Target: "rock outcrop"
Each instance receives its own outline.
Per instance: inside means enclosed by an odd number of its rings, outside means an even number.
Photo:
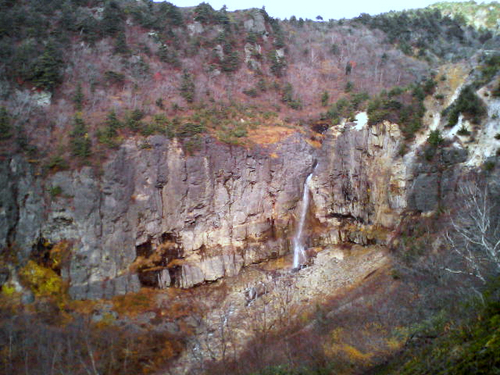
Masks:
[[[440,147],[433,162],[426,159],[425,145],[416,147],[404,155],[402,151],[403,139],[398,125],[386,122],[373,126],[361,126],[351,123],[329,129],[320,150],[311,146],[303,133],[295,132],[275,144],[247,148],[223,144],[207,136],[197,153],[187,155],[177,140],[154,135],[146,140],[129,139],[99,168],[84,167],[79,170],[63,171],[44,177],[20,155],[0,162],[0,246],[16,249],[21,264],[36,252],[48,250],[59,243],[67,243],[60,275],[69,282],[72,297],[78,299],[105,298],[137,290],[142,286],[164,288],[171,285],[186,288],[238,274],[244,266],[288,254],[296,223],[297,210],[307,176],[315,169],[309,188],[312,198],[307,219],[306,246],[325,246],[345,242],[361,244],[386,243],[397,226],[404,211],[425,212],[437,210],[444,200],[452,198],[468,152],[454,143]]]
[[[256,147],[251,150],[219,143],[210,137],[205,138],[202,149],[193,155],[186,155],[179,143],[161,136],[150,137],[147,147],[129,139],[98,171],[89,167],[76,171],[58,172],[44,180],[36,175],[30,165],[15,158],[0,165],[5,171],[2,175],[2,236],[3,245],[19,247],[25,259],[35,246],[50,246],[61,241],[69,241],[72,245],[61,275],[70,281],[70,293],[76,299],[101,298],[137,290],[141,285],[161,287],[171,284],[186,288],[205,282],[236,274],[246,265],[282,255],[288,251],[289,237],[294,226],[296,206],[301,197],[304,181],[313,168],[315,150],[298,132],[270,148]],[[60,191],[56,196],[50,196],[47,191],[56,188]]]

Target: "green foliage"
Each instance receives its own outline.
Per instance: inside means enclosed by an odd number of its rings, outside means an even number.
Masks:
[[[13,134],[12,133],[13,127],[12,129],[11,121],[10,117],[5,107],[0,107],[0,140],[5,140],[11,138]]]
[[[52,91],[62,81],[62,68],[63,64],[62,55],[59,49],[55,45],[53,41],[49,41],[42,55],[34,63],[32,75],[30,78],[36,86]]]
[[[191,137],[184,141],[183,145],[188,154],[192,154],[197,151],[201,149],[203,143],[203,139],[200,135],[196,135],[192,137]]]
[[[196,7],[194,11],[195,15],[194,19],[199,22],[203,24],[207,24],[212,23],[215,21],[216,16],[216,12],[212,7],[210,4],[203,2]]]
[[[341,118],[345,118],[350,119],[354,117],[354,113],[361,108],[361,104],[368,100],[370,96],[365,92],[360,93],[352,94],[350,96],[342,98],[332,105],[330,107],[326,113],[321,115],[323,119],[329,119],[334,124],[340,123]]]
[[[126,40],[125,34],[123,31],[119,31],[117,35],[115,40],[114,51],[112,51],[116,54],[126,55],[130,54],[130,50],[128,47]]]
[[[277,77],[282,77],[282,74],[283,75],[287,65],[285,59],[279,56],[277,52],[278,51],[271,51],[268,56],[269,59],[271,63],[270,69],[273,74]]]
[[[113,0],[106,2],[103,12],[102,21],[102,30],[105,35],[113,36],[119,33],[119,32],[123,32],[125,16],[118,2]]]
[[[63,170],[69,169],[69,165],[67,161],[60,155],[56,155],[52,157],[51,157],[48,162],[47,164],[47,168],[54,171]]]
[[[448,108],[444,111],[444,115],[448,114],[448,122],[447,126],[452,127],[458,122],[459,115],[462,114],[467,118],[468,118],[475,123],[480,123],[482,118],[486,115],[487,111],[485,106],[481,99],[476,94],[473,86],[470,85],[463,88],[457,100]]]
[[[181,65],[177,52],[173,49],[168,47],[166,44],[162,44],[158,50],[157,55],[159,57],[160,61],[167,63],[175,67],[179,68]]]
[[[221,130],[217,134],[218,137],[222,142],[233,145],[238,145],[241,143],[241,139],[247,136],[247,130],[245,124],[232,124],[229,126],[223,126]]]
[[[432,95],[434,92],[437,85],[437,83],[434,79],[430,78],[423,83],[422,88],[426,96],[427,95]]]
[[[495,169],[496,163],[494,160],[486,160],[482,166],[482,169],[489,172]]]
[[[180,94],[188,103],[192,103],[194,102],[195,94],[195,85],[191,74],[186,71],[184,71],[184,72],[181,79],[181,85],[179,89],[180,93]]]
[[[283,89],[282,96],[282,102],[286,104],[291,108],[297,110],[301,109],[302,108],[302,104],[300,99],[299,98],[295,98],[294,95],[293,87],[290,83],[286,83]]]
[[[141,110],[137,109],[131,111],[126,115],[125,120],[125,127],[133,131],[136,131],[140,129],[142,125],[141,122],[144,116],[144,114]]]
[[[462,125],[462,126],[457,132],[458,135],[465,136],[469,136],[471,134],[469,130],[464,126],[466,125]]]
[[[96,135],[99,141],[104,144],[111,148],[116,148],[118,145],[117,140],[116,142],[117,131],[122,125],[116,114],[116,113],[113,109],[108,115],[104,125],[103,129],[99,129]]]
[[[56,274],[52,269],[44,267],[31,260],[19,271],[22,282],[26,284],[32,291],[36,297],[51,297],[60,298],[64,295],[65,289],[61,277]]]
[[[91,147],[92,143],[88,133],[86,125],[80,114],[75,114],[74,120],[73,129],[70,134],[70,141],[72,154],[77,157],[82,158],[87,158],[91,156]]]
[[[461,20],[443,16],[439,10],[431,9],[420,9],[407,11],[386,13],[375,16],[371,16],[367,14],[360,15],[355,21],[359,22],[371,28],[382,30],[387,36],[388,41],[396,46],[405,54],[409,56],[413,55],[413,48],[419,48],[419,57],[426,57],[428,51],[438,56],[444,56],[445,52],[450,54],[458,54],[459,50],[458,46],[467,46],[468,41],[464,32],[465,28]],[[478,37],[478,35],[469,35],[469,37]]]
[[[498,354],[500,350],[500,306],[498,292],[498,278],[483,295],[483,302],[478,304],[469,303],[461,308],[460,314],[450,315],[442,311],[427,322],[414,328],[413,338],[430,337],[435,338],[426,345],[416,340],[408,343],[404,351],[397,356],[387,368],[379,373],[390,374],[454,374],[458,375],[481,374],[494,374],[500,372],[500,358]]]
[[[384,91],[376,97],[372,98],[368,105],[368,123],[371,125],[379,123],[385,120],[399,124],[405,138],[408,140],[413,138],[415,133],[422,127],[422,120],[425,113],[425,109],[423,102],[426,96],[426,90],[429,91],[434,84],[430,84],[428,80],[419,85],[410,85],[407,87],[395,87],[388,93]]]
[[[159,11],[161,24],[166,24],[174,26],[182,26],[184,22],[182,14],[177,6],[169,2],[162,2],[159,7]]]
[[[350,81],[349,80],[346,84],[344,91],[347,93],[351,92],[354,88],[354,84]]]
[[[85,98],[82,88],[81,83],[78,83],[78,84],[72,98],[75,108],[75,110],[80,111],[83,109],[83,105]]]
[[[104,74],[105,79],[111,84],[123,84],[125,81],[125,76],[123,73],[112,71],[106,71]]]
[[[324,107],[328,106],[329,102],[329,93],[327,91],[323,91],[321,98],[321,105]]]
[[[56,186],[51,186],[48,191],[49,191],[50,196],[53,198],[57,197],[61,195],[62,195],[63,190],[62,189],[60,186],[54,185]]]
[[[243,93],[248,96],[254,98],[258,97],[259,94],[257,90],[258,89],[252,88],[250,89],[243,90]]]
[[[176,128],[176,136],[183,138],[189,137],[205,132],[205,126],[201,124],[191,123],[190,122],[182,124]]]
[[[431,131],[427,141],[431,146],[436,147],[442,144],[444,140],[441,135],[440,131],[438,130],[433,130],[435,131]]]
[[[474,82],[475,88],[479,88],[490,82],[498,73],[500,70],[500,54],[495,54],[495,55],[484,57],[483,62],[479,69],[481,77]]]

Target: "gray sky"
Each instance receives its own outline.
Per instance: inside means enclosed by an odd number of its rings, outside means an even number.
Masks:
[[[225,4],[229,11],[252,8],[260,8],[264,5],[268,13],[271,17],[284,19],[292,16],[313,19],[320,15],[326,20],[330,19],[351,18],[358,16],[361,13],[368,13],[373,15],[394,10],[421,8],[434,3],[439,0],[408,0],[404,1],[398,0],[338,0],[334,1],[316,0],[203,0],[218,10]],[[167,0],[180,7],[195,6],[204,1],[202,0]]]

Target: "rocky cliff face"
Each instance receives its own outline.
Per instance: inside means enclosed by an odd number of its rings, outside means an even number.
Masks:
[[[19,158],[3,162],[2,185],[2,245],[15,246],[21,250],[19,257],[26,259],[37,246],[49,248],[60,241],[68,241],[73,245],[61,275],[70,281],[70,292],[74,298],[101,298],[136,290],[142,285],[161,287],[173,284],[184,288],[236,274],[246,265],[282,255],[288,251],[288,237],[294,227],[296,206],[301,197],[304,181],[313,168],[315,151],[298,133],[269,148],[257,147],[251,150],[218,143],[207,137],[202,149],[194,155],[186,155],[178,143],[159,136],[151,137],[147,148],[132,140],[127,141],[113,157],[103,165],[99,175],[90,166],[77,171],[59,172],[43,180],[28,163]],[[56,187],[60,190],[58,196],[51,196],[47,191]]]
[[[150,137],[147,142],[129,139],[99,169],[86,167],[76,171],[62,171],[44,178],[33,165],[18,155],[0,163],[0,246],[15,249],[20,260],[26,260],[35,253],[46,252],[59,243],[68,244],[60,274],[69,282],[71,295],[76,299],[101,298],[138,290],[141,285],[162,288],[172,285],[184,288],[238,274],[244,266],[288,254],[306,178],[314,170],[310,188],[312,198],[306,231],[307,245],[322,247],[343,242],[366,244],[387,242],[405,210],[424,212],[436,210],[443,201],[451,197],[468,155],[467,150],[457,142],[449,142],[437,151],[438,162],[429,162],[425,147],[417,144],[405,155],[401,152],[402,138],[398,125],[385,122],[375,126],[348,123],[329,129],[320,150],[311,146],[303,134],[296,132],[274,144],[249,149],[222,144],[207,136],[200,150],[192,155],[186,154],[178,142],[161,136]]]

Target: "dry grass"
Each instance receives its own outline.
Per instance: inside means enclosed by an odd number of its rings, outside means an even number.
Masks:
[[[272,126],[264,125],[266,126],[261,126],[256,129],[250,129],[248,133],[248,138],[252,143],[260,145],[268,145],[277,143],[283,140],[296,133],[297,131],[296,129],[279,126]]]
[[[146,288],[142,288],[138,293],[132,293],[120,296],[115,296],[112,300],[113,306],[113,310],[117,312],[118,314],[133,317],[145,312],[153,310],[157,307],[156,298],[158,291],[152,289]]]

